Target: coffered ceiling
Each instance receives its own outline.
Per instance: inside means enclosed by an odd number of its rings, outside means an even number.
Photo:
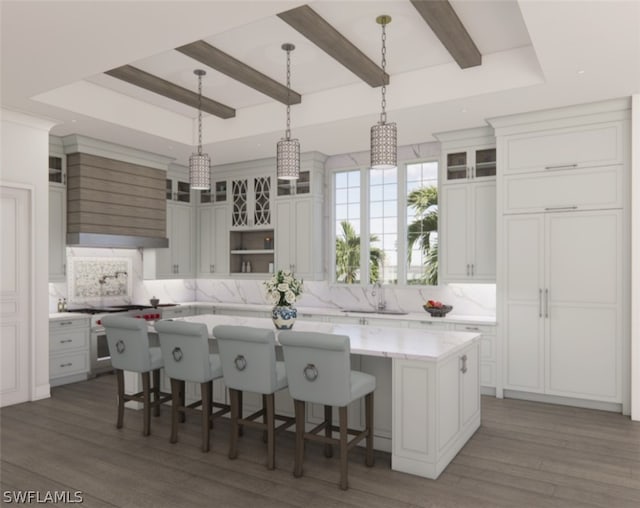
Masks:
[[[363,57],[362,66],[374,80],[380,64],[380,27],[374,19],[384,13],[394,19],[387,27],[388,119],[398,124],[400,145],[430,141],[434,132],[482,125],[488,117],[617,97],[640,91],[640,1],[625,1],[451,0],[449,10],[456,15],[438,26],[433,16],[447,4],[415,0],[367,1],[174,1],[72,2],[1,1],[2,44],[2,107],[56,119],[55,136],[77,133],[169,156],[185,165],[195,142],[196,67],[206,69],[202,95],[223,106],[220,116],[208,108],[203,119],[203,145],[215,164],[272,156],[285,127],[285,54],[280,45],[293,42],[291,111],[293,136],[300,138],[303,151],[317,150],[329,155],[368,149],[369,127],[376,122],[380,107],[380,88],[361,72],[343,65]],[[308,15],[310,11],[322,20],[308,23],[306,28],[320,33],[305,38],[293,14]],[[176,88],[186,104],[167,97],[161,91]],[[468,33],[468,41],[451,34],[455,23]],[[128,81],[141,76],[143,85],[155,76],[162,81],[141,87]],[[466,57],[458,55],[452,45],[466,48]],[[257,81],[269,85],[263,91],[255,90]],[[350,50],[337,45],[343,39],[353,46]],[[212,61],[201,57],[212,47]],[[336,32],[329,35],[323,23]]]

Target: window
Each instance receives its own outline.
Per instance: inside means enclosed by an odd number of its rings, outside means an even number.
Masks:
[[[336,172],[333,179],[334,193],[335,248],[336,282],[348,284],[357,283],[369,284],[379,282],[383,284],[437,284],[437,229],[438,217],[437,202],[438,194],[437,189],[438,163],[434,160],[403,165],[396,169],[378,170],[363,169]],[[368,266],[367,274],[362,274],[361,266]]]

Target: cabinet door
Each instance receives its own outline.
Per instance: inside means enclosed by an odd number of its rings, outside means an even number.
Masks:
[[[252,195],[253,201],[253,226],[269,226],[271,223],[271,179],[268,175],[261,177],[253,177],[253,191]]]
[[[441,277],[443,282],[466,280],[470,277],[470,264],[468,252],[470,234],[468,221],[469,211],[469,185],[443,185],[441,189],[443,209],[440,220],[441,220],[442,230],[439,235],[440,248],[439,253],[441,260]]]
[[[215,232],[213,219],[214,219],[213,206],[203,206],[198,208],[197,213],[198,235],[198,248],[197,269],[198,275],[208,275],[214,272],[213,259],[213,252]]]
[[[65,187],[50,186],[49,191],[49,281],[66,281],[66,191]]]
[[[503,266],[505,277],[504,290],[504,324],[503,331],[505,339],[505,387],[515,389],[539,392],[544,391],[544,322],[542,305],[544,282],[544,217],[539,215],[509,216],[503,219],[505,255]]]
[[[293,224],[295,219],[292,215],[292,207],[291,200],[279,200],[275,206],[276,219],[275,238],[276,255],[275,262],[276,264],[275,269],[292,270],[292,266],[295,262],[293,258],[295,254],[295,248],[293,244],[296,240],[291,236],[294,229]]]
[[[249,211],[248,207],[249,187],[249,180],[245,178],[243,179],[232,180],[231,184],[232,200],[232,210],[231,223],[232,227],[242,227],[249,226]]]
[[[619,310],[622,306],[620,287],[622,261],[619,248],[622,228],[620,211],[554,214],[547,216],[547,304],[548,308],[546,352],[547,371],[546,376],[547,392],[552,394],[620,402],[620,347]]]
[[[473,209],[469,219],[471,226],[469,233],[472,237],[471,244],[473,248],[473,253],[470,259],[471,265],[471,278],[478,281],[482,280],[495,282],[496,273],[496,182],[473,183],[469,188],[473,194]]]
[[[192,207],[187,205],[174,205],[172,217],[172,228],[170,242],[170,249],[172,252],[172,260],[174,265],[176,265],[176,275],[181,277],[192,276],[194,272],[194,250],[191,245],[194,239],[193,228],[194,228],[193,221],[194,211]]]
[[[151,263],[152,268],[146,278],[170,278],[175,276],[175,268],[172,255],[173,245],[175,241],[173,237],[173,227],[175,208],[169,201],[166,208],[166,215],[167,237],[169,241],[169,248],[159,248],[151,250],[148,255],[151,258],[155,256],[154,262]]]
[[[225,206],[215,206],[213,209],[213,233],[212,237],[213,265],[213,272],[219,275],[229,275],[229,245],[228,222],[228,208]]]
[[[479,343],[475,343],[464,351],[460,358],[460,372],[461,380],[460,387],[461,423],[463,428],[480,410],[479,370]]]
[[[447,152],[444,159],[445,161],[445,177],[447,182],[463,181],[469,178],[469,168],[470,164],[469,157],[469,153],[465,150],[458,150],[460,151]]]

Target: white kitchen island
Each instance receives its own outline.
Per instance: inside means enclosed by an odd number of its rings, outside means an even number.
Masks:
[[[479,333],[441,331],[424,331],[416,329],[339,324],[323,322],[299,321],[295,325],[296,331],[311,331],[348,335],[355,367],[359,366],[358,356],[362,359],[360,370],[376,375],[375,412],[383,420],[391,414],[390,442],[384,431],[376,434],[376,447],[392,453],[392,469],[433,479],[436,479],[480,425],[479,350]],[[210,333],[215,326],[221,324],[241,325],[274,329],[270,319],[221,315],[217,314],[180,318],[185,321],[205,323]],[[307,416],[311,425],[321,409],[310,407]],[[360,410],[358,406],[355,410],[356,420]],[[354,420],[351,416],[354,412],[350,409],[350,422]]]

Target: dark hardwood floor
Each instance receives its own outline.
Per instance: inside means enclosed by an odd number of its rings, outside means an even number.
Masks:
[[[268,471],[264,466],[267,451],[259,432],[248,428],[240,441],[238,460],[227,459],[228,428],[227,421],[215,422],[209,454],[200,452],[200,419],[192,416],[181,428],[178,444],[169,444],[169,409],[152,420],[152,436],[142,437],[141,411],[126,410],[124,429],[115,429],[115,376],[107,375],[89,381],[54,388],[50,399],[0,409],[1,455],[1,484],[4,503],[13,491],[39,491],[41,496],[54,491],[82,492],[84,506],[153,507],[358,507],[377,508],[400,507],[596,507],[611,508],[640,506],[640,424],[618,414],[530,402],[482,397],[482,426],[436,482],[390,470],[390,455],[377,452],[375,468],[365,468],[361,450],[354,450],[349,459],[349,491],[338,489],[338,459],[324,459],[320,445],[307,445],[304,478],[293,478],[293,434],[285,433],[278,437],[276,471]]]

